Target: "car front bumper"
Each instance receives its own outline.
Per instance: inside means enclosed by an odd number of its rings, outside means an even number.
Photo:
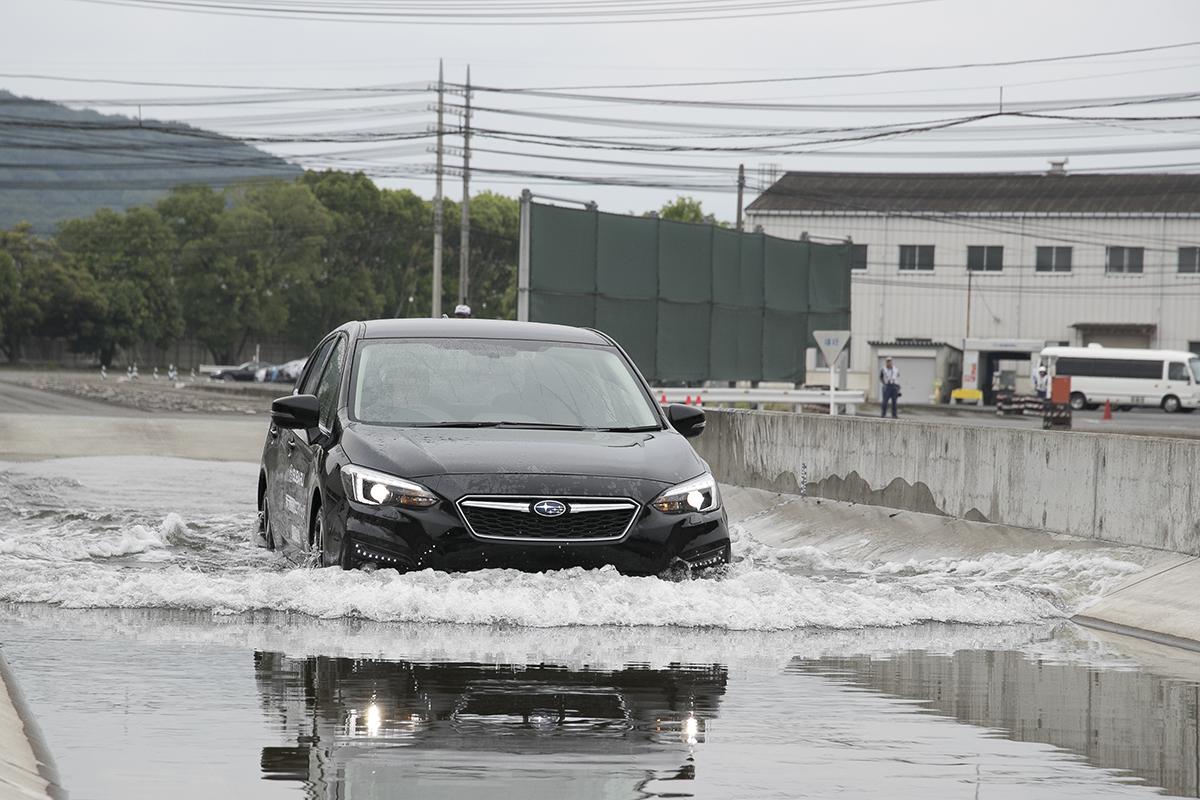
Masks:
[[[611,565],[624,574],[652,575],[661,573],[681,561],[699,567],[715,566],[729,561],[729,535],[724,507],[709,512],[668,515],[642,505],[631,527],[620,540],[609,542],[528,542],[478,538],[469,531],[451,503],[417,511],[377,507],[344,501],[331,522],[348,540],[345,545],[355,561],[407,569],[432,569],[454,571],[500,568],[541,571],[573,567],[596,568]]]

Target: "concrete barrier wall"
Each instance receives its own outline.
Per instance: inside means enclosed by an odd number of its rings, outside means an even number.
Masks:
[[[998,523],[1200,555],[1200,441],[1121,435],[1014,429],[801,414],[710,409],[706,434],[692,441],[721,482],[737,485]]]

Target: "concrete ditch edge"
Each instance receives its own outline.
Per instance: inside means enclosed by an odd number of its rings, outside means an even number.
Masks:
[[[0,651],[0,793],[6,798],[28,798],[34,800],[65,800],[67,795],[61,784],[55,764],[44,739],[4,657]],[[9,794],[8,789],[14,790],[17,794]]]

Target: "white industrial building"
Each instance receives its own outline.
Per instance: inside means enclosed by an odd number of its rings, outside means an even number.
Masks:
[[[961,378],[963,386],[991,390],[994,377],[1017,378],[1019,389],[1027,384],[1031,356],[1048,343],[1090,344],[1200,351],[1200,174],[1069,174],[1056,163],[1048,173],[958,173],[932,174],[788,172],[747,207],[748,224],[778,237],[850,240],[853,244],[852,313],[848,387],[875,390],[875,375],[884,355],[897,356],[904,379],[906,402],[920,402],[936,393],[944,399]]]

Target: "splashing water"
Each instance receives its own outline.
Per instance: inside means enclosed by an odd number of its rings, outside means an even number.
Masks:
[[[0,466],[0,601],[53,604],[73,608],[173,608],[232,614],[262,609],[327,618],[359,618],[383,622],[496,623],[532,627],[589,625],[710,627],[738,630],[846,629],[932,621],[983,624],[1019,623],[1063,617],[1141,566],[1123,550],[1109,548],[984,553],[971,558],[877,561],[803,544],[803,530],[787,540],[795,546],[770,548],[733,526],[735,561],[721,578],[677,582],[623,576],[611,569],[530,574],[509,570],[486,570],[468,574],[373,572],[302,568],[254,544],[256,465],[190,461],[181,459],[116,457],[64,460]]]

